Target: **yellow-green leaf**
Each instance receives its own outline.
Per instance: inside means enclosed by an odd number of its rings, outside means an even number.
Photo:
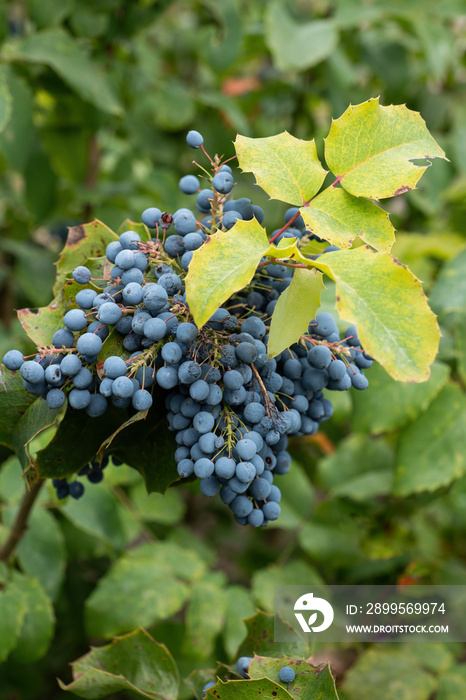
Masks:
[[[274,136],[254,139],[238,135],[235,144],[239,165],[243,172],[254,172],[257,184],[273,199],[277,199],[297,206],[301,206],[315,195],[322,185],[326,172],[318,159],[314,140],[306,141],[294,137],[286,131]]]
[[[319,257],[313,264],[337,283],[337,309],[341,317],[357,326],[362,345],[366,351],[378,361],[393,378],[402,381],[425,381],[430,375],[430,367],[437,352],[440,334],[436,318],[429,307],[420,282],[406,267],[387,253],[374,252],[367,245],[353,250],[327,253]]]
[[[301,336],[307,332],[309,323],[315,316],[316,312],[320,305],[320,298],[324,285],[321,273],[314,269],[297,268],[294,272],[291,284],[283,291],[278,300],[271,321],[268,348],[269,357],[274,357],[297,341]]]
[[[430,134],[420,114],[409,109],[404,105],[380,106],[378,97],[348,108],[341,117],[333,121],[329,134],[325,141],[325,155],[327,164],[346,190],[353,195],[376,199],[394,196],[413,189],[424,172],[429,165],[416,165],[411,162],[416,159],[445,158],[444,152]]]
[[[362,198],[356,198],[341,188],[329,187],[313,199],[311,203],[300,210],[307,229],[324,240],[341,248],[350,248],[354,239],[358,236],[375,249],[388,252],[394,242],[394,229],[390,222],[388,214],[375,203]]]
[[[244,288],[251,280],[261,258],[270,247],[265,230],[260,225],[255,218],[249,221],[239,221],[228,231],[221,231],[208,238],[205,244],[194,253],[186,280],[186,289],[187,301],[196,323],[200,328],[205,324],[221,304],[236,292]]]

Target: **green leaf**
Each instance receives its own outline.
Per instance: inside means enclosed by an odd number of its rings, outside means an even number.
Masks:
[[[280,485],[280,489],[282,493],[281,506],[281,514],[278,521],[269,522],[268,528],[276,527],[295,531],[303,522],[307,522],[311,516],[315,503],[315,497],[314,488],[305,470],[298,463],[293,460],[291,466],[290,471],[285,480]]]
[[[186,504],[176,489],[168,489],[165,494],[155,493],[148,494],[143,482],[141,481],[131,488],[130,494],[131,500],[137,510],[137,514],[143,521],[152,522],[156,522],[165,525],[175,525],[181,521],[186,509]]]
[[[350,248],[357,236],[377,250],[382,251],[389,251],[395,240],[394,229],[390,222],[388,214],[375,203],[361,198],[354,197],[340,187],[329,187],[313,199],[308,206],[302,207],[300,211],[308,230],[333,245],[343,248]]]
[[[50,0],[46,3],[41,2],[41,0],[29,0],[28,5],[28,13],[30,17],[39,28],[48,27],[55,25],[60,24],[66,16],[68,16],[72,8],[72,0]]]
[[[72,280],[71,282],[64,282],[60,289],[58,290],[56,298],[48,305],[40,308],[35,311],[28,308],[18,310],[17,315],[20,322],[24,330],[28,336],[35,344],[38,347],[52,346],[52,337],[56,330],[64,327],[63,320],[64,314],[71,308],[76,308],[75,297],[76,293],[83,287]]]
[[[373,647],[361,655],[347,673],[342,684],[342,691],[348,700],[374,700],[374,692],[378,700],[393,700],[396,696],[398,700],[428,700],[438,684],[436,679],[422,669],[412,657],[403,650],[386,652]]]
[[[25,484],[22,478],[22,468],[20,463],[15,455],[11,455],[1,466],[0,475],[0,499],[8,504],[20,502],[23,497],[25,492]]]
[[[283,291],[278,300],[271,319],[268,347],[268,357],[274,357],[299,340],[308,330],[309,323],[314,317],[320,305],[320,298],[324,285],[321,273],[311,269],[298,268],[294,272],[291,284]]]
[[[0,444],[7,446],[13,449],[13,434],[18,423],[32,404],[38,400],[37,397],[30,394],[24,390],[23,381],[19,372],[13,372],[6,370],[2,364],[2,371],[0,374]]]
[[[464,384],[466,384],[466,311],[462,311],[464,313],[458,314],[455,325],[455,341],[457,352],[457,366],[458,372]]]
[[[0,627],[1,631],[0,638],[0,663],[6,659],[14,648],[17,642],[23,623],[27,608],[26,602],[20,590],[13,585],[8,585],[5,589],[2,585],[0,592]]]
[[[64,408],[54,409],[50,409],[44,399],[40,398],[30,405],[16,425],[12,437],[12,446],[15,451],[23,469],[26,470],[31,464],[32,460],[29,449],[29,445],[32,440],[44,430],[57,424],[63,416]]]
[[[288,585],[321,585],[323,581],[315,569],[303,561],[299,560],[289,561],[285,566],[275,564],[271,564],[254,572],[252,576],[252,593],[259,607],[268,612],[274,612],[274,602],[275,586]]]
[[[413,189],[429,165],[415,165],[411,162],[416,159],[445,158],[445,154],[430,134],[420,114],[409,109],[404,105],[380,106],[378,97],[354,106],[350,106],[341,117],[333,121],[329,134],[325,141],[325,158],[330,169],[350,194],[376,200],[397,195]]]
[[[168,430],[166,412],[164,402],[164,393],[156,390],[152,392],[153,404],[147,415],[146,419],[130,423],[113,438],[111,445],[112,452],[125,463],[137,469],[143,477],[148,493],[156,492],[164,494],[169,486],[179,480],[175,465],[174,454],[177,447],[174,433]],[[136,451],[134,445],[138,446]]]
[[[271,198],[301,206],[315,195],[322,185],[326,172],[319,161],[314,140],[306,141],[294,137],[286,131],[274,136],[254,139],[238,135],[235,142],[236,153],[238,158],[239,166],[243,172],[253,172],[257,183]]]
[[[463,447],[466,430],[466,396],[456,385],[450,384],[445,387],[420,417],[403,431],[400,437],[396,469],[394,491],[396,495],[402,496],[423,491],[433,491],[438,488],[447,485],[464,474],[466,469],[466,458]]]
[[[12,97],[9,88],[6,75],[6,71],[4,67],[0,67],[0,132],[2,132],[6,126],[11,116],[12,110]]]
[[[53,636],[55,620],[51,601],[37,579],[14,572],[11,584],[11,588],[15,589],[21,597],[26,607],[26,611],[17,644],[13,652],[14,659],[23,663],[30,664],[40,659],[46,654]]]
[[[184,606],[190,596],[190,587],[186,584],[199,579],[204,572],[205,565],[195,553],[184,549],[172,543],[150,543],[124,554],[101,580],[86,602],[86,623],[89,634],[105,638],[142,626],[148,627],[175,614]]]
[[[251,596],[248,590],[238,585],[228,586],[224,592],[226,602],[225,615],[225,622],[223,630],[223,643],[228,657],[233,657],[238,647],[247,635],[247,628],[244,619],[255,614],[256,610],[251,600]]]
[[[405,425],[419,416],[447,383],[450,373],[450,367],[444,363],[436,362],[431,366],[431,375],[425,383],[410,383],[396,382],[376,362],[367,374],[370,384],[370,390],[363,392],[353,392],[353,412],[352,417],[354,428],[359,431],[378,434],[394,430]]]
[[[128,537],[125,528],[124,511],[123,507],[114,494],[106,488],[105,484],[86,484],[84,495],[78,500],[70,498],[59,508],[62,514],[79,529],[96,537],[116,549],[121,549],[128,544]]]
[[[32,118],[33,112],[33,99],[32,92],[27,83],[8,67],[4,67],[4,76],[12,99],[11,106],[11,114],[9,119],[0,135],[0,152],[4,157],[10,168],[20,172],[24,171],[34,141],[35,131]]]
[[[52,128],[41,128],[41,140],[54,171],[58,176],[78,186],[86,179],[89,166],[89,143],[92,135],[80,125],[76,127],[61,128],[54,124]]]
[[[54,262],[56,254],[34,243],[30,239],[24,240],[17,240],[6,237],[0,240],[0,250],[14,256],[13,275],[23,293],[39,306],[47,304],[50,299],[50,290],[55,278]]]
[[[37,453],[35,463],[40,478],[64,478],[80,470],[94,458],[104,440],[121,425],[127,414],[120,409],[109,407],[104,415],[96,418],[89,417],[85,411],[73,411],[68,409],[53,438],[48,445]],[[47,407],[46,402],[40,402]]]
[[[430,301],[433,309],[437,314],[457,313],[463,311],[466,306],[466,276],[464,272],[466,268],[466,249],[464,249],[441,269],[439,276],[430,296]]]
[[[236,680],[224,682],[219,679],[214,688],[206,690],[206,700],[251,700],[254,698],[273,698],[273,700],[292,700],[292,696],[280,685],[265,678],[254,680]]]
[[[273,656],[279,651],[284,654],[287,654],[299,657],[307,656],[307,646],[299,636],[297,632],[286,623],[277,618],[275,619],[273,614],[267,614],[259,611],[252,617],[245,619],[245,623],[247,628],[247,636],[238,650],[237,656],[252,656],[254,653],[265,656]],[[286,627],[286,634],[290,636],[293,640],[288,642],[274,642],[274,624],[280,623]]]
[[[121,334],[113,327],[110,331],[108,337],[103,341],[103,345],[98,357],[98,362],[97,366],[99,371],[106,359],[111,356],[116,355],[120,357],[126,361],[130,357],[131,353],[126,350],[123,345],[124,336]]]
[[[442,673],[438,680],[438,692],[436,696],[436,700],[458,700],[466,695],[466,666],[463,664],[455,666]]]
[[[145,630],[139,629],[125,635],[117,637],[108,645],[95,648],[72,664],[73,681],[67,685],[59,680],[60,688],[90,700],[107,697],[111,694],[126,690],[143,697],[164,700],[177,700],[180,681],[178,670],[175,662],[165,645],[157,643]]]
[[[366,245],[350,251],[326,253],[312,263],[336,282],[336,305],[341,318],[355,324],[364,350],[376,359],[394,379],[402,381],[425,381],[429,376],[429,369],[437,352],[440,335],[436,319],[429,307],[420,282],[407,268],[387,253],[376,253]]]
[[[349,564],[353,565],[360,555],[360,548],[359,541],[362,535],[361,529],[356,524],[345,521],[338,523],[325,524],[315,521],[311,521],[304,526],[298,535],[300,545],[315,561],[338,561],[340,565]]]
[[[213,0],[204,0],[220,26],[216,32],[212,26],[206,27],[206,33],[200,43],[201,50],[205,51],[206,57],[212,68],[217,74],[226,69],[237,59],[241,52],[243,41],[243,18],[240,7],[237,7],[234,0],[228,0],[218,3]]]
[[[192,587],[190,600],[186,612],[186,636],[184,642],[183,649],[191,658],[204,659],[208,658],[214,651],[216,638],[221,632],[225,623],[226,605],[226,598],[223,589],[214,581],[204,579]]]
[[[282,70],[303,70],[319,63],[331,55],[336,48],[338,37],[333,21],[328,19],[320,19],[307,22],[298,22],[291,17],[283,2],[276,0],[268,4],[266,15],[265,36],[267,44],[273,56],[275,65]]]
[[[66,562],[66,554],[63,536],[58,522],[47,509],[40,507],[35,507],[30,515],[28,527],[17,548],[17,553],[20,565],[23,571],[31,576],[36,577],[43,587],[46,594],[54,601],[57,597],[64,577]],[[8,508],[5,512],[5,524],[11,527],[17,509]]]
[[[319,464],[319,481],[329,492],[332,497],[348,497],[358,501],[369,500],[381,495],[388,495],[392,489],[394,459],[393,450],[388,444],[381,440],[374,440],[365,435],[350,435],[339,443],[335,452],[321,460]]]
[[[287,687],[294,700],[339,700],[334,678],[328,665],[323,668],[314,667],[306,661],[292,658],[275,658],[255,656],[249,667],[248,674],[252,679],[265,677]],[[279,671],[284,665],[292,667],[296,674],[296,679],[290,684],[286,684],[279,680]]]
[[[198,327],[202,327],[222,303],[235,293],[247,286],[253,277],[260,259],[270,247],[265,231],[255,218],[250,221],[238,221],[229,231],[221,231],[207,238],[206,243],[194,252],[186,280],[186,294],[190,310]]]
[[[114,114],[120,114],[122,110],[118,100],[104,74],[96,64],[90,60],[80,46],[67,32],[60,28],[55,28],[29,34],[26,38],[9,43],[3,47],[3,56],[10,61],[44,64],[48,66],[53,70],[84,100],[92,104],[102,111]]]
[[[25,197],[27,206],[32,219],[39,222],[51,216],[57,200],[58,178],[51,165],[47,154],[40,143],[36,142],[26,165],[24,173],[25,179]]]
[[[170,81],[162,82],[154,92],[154,96],[156,107],[153,112],[153,117],[158,127],[165,131],[178,131],[187,127],[192,123],[195,118],[196,110],[196,105],[185,82],[179,80],[173,75]]]
[[[105,253],[106,246],[111,242],[118,239],[118,236],[102,222],[96,220],[89,223],[69,228],[66,244],[62,251],[59,259],[57,263],[57,277],[54,288],[54,294],[59,295],[67,277],[70,277],[72,269],[80,265],[85,265],[89,259],[101,256]]]

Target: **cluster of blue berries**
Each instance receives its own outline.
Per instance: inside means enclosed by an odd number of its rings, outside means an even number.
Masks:
[[[83,482],[76,479],[69,481],[68,478],[57,478],[52,480],[52,484],[55,490],[57,498],[61,500],[69,496],[75,499],[79,499],[83,496],[85,489]],[[86,477],[88,482],[92,484],[100,483],[104,477],[104,471],[109,463],[109,455],[104,455],[100,461],[94,460],[81,469],[76,476],[81,477]],[[119,466],[123,463],[112,455],[112,461],[115,466]]]
[[[334,409],[324,390],[366,389],[368,383],[363,371],[373,363],[361,348],[355,327],[348,328],[342,339],[332,314],[319,313],[300,341],[271,360],[267,358],[268,325],[278,298],[292,281],[293,267],[263,261],[250,285],[219,308],[202,329],[194,324],[186,299],[184,279],[195,251],[218,230],[228,230],[238,220],[264,219],[264,212],[247,198],[227,199],[234,185],[231,168],[217,158],[211,161],[214,173],[209,188],[201,189],[199,178],[189,174],[179,180],[182,192],[196,196],[197,211],[205,217],[200,220],[190,209],[182,208],[170,214],[153,206],[142,213],[142,221],[151,233],[145,240],[129,229],[107,245],[104,286],[84,264],[71,271],[75,286],[74,304],[63,315],[63,327],[56,329],[50,344],[29,360],[17,350],[8,351],[2,360],[7,370],[19,370],[26,391],[42,397],[51,409],[58,409],[67,402],[71,410],[85,411],[91,417],[103,416],[109,404],[126,411],[150,411],[155,385],[167,392],[165,401],[169,429],[176,433],[175,461],[180,478],[198,477],[202,494],[211,497],[219,493],[222,501],[230,507],[238,524],[260,527],[279,517],[281,494],[274,477],[288,473],[291,459],[287,449],[289,437],[315,434],[320,423],[330,418]],[[293,207],[285,214],[285,226],[274,234],[275,238],[311,236]],[[59,498],[82,496],[83,483],[59,478],[54,484]],[[78,474],[94,484],[101,479],[106,462],[89,464]],[[105,351],[108,335],[120,338],[121,356]],[[187,142],[194,148],[203,148],[203,137],[197,132],[189,132]]]

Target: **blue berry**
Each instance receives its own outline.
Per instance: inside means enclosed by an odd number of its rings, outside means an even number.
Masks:
[[[213,177],[212,181],[212,185],[217,192],[223,194],[229,193],[232,189],[234,185],[234,180],[232,174],[231,174],[224,170],[225,171],[220,171]]]
[[[179,183],[179,187],[181,191],[185,194],[195,194],[200,187],[200,183],[198,178],[193,175],[185,175],[180,179]]]
[[[28,360],[21,365],[20,370],[20,374],[23,379],[31,384],[38,384],[44,380],[44,368],[37,362],[33,360]]]
[[[23,356],[21,352],[17,350],[9,350],[3,357],[2,361],[6,368],[12,371],[18,370],[23,365],[24,361]]]
[[[192,148],[198,148],[202,145],[204,141],[203,137],[199,132],[194,130],[190,130],[186,137],[186,141],[188,145]]]
[[[161,223],[162,211],[156,207],[152,207],[147,209],[142,213],[141,218],[142,221],[148,228],[155,229],[157,225]]]
[[[84,486],[81,482],[75,481],[69,484],[68,488],[69,494],[72,498],[77,499],[78,499],[83,496],[84,490]]]
[[[87,319],[85,314],[82,309],[72,309],[66,313],[63,319],[64,324],[69,330],[73,332],[83,330],[87,325]]]
[[[146,411],[151,407],[153,402],[151,394],[147,390],[143,389],[137,389],[132,397],[132,404],[135,409],[139,411]]]
[[[283,666],[279,671],[279,679],[284,683],[290,683],[294,681],[296,674],[294,670],[289,666]]]
[[[72,275],[73,279],[80,284],[87,284],[91,279],[91,271],[87,267],[83,266],[78,266],[73,270]]]

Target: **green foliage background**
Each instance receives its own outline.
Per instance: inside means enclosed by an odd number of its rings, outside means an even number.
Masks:
[[[57,503],[51,490],[44,489],[16,555],[12,600],[1,611],[8,621],[0,641],[0,687],[6,700],[38,700],[70,697],[54,680],[72,681],[67,664],[101,644],[143,626],[172,652],[182,678],[195,673],[179,692],[187,700],[211,675],[217,661],[229,664],[239,649],[248,654],[243,618],[272,609],[274,583],[466,583],[466,465],[463,448],[466,431],[466,61],[466,16],[462,0],[301,2],[225,0],[174,1],[128,0],[27,0],[0,4],[0,323],[0,356],[11,347],[28,348],[13,309],[46,305],[52,297],[54,265],[70,225],[98,218],[114,228],[153,204],[169,211],[192,203],[178,191],[178,177],[195,169],[183,136],[190,127],[204,132],[207,150],[232,156],[235,136],[265,137],[285,130],[302,139],[315,138],[320,149],[332,117],[337,118],[349,106],[379,95],[382,104],[403,103],[420,113],[451,162],[436,162],[423,177],[419,189],[390,201],[388,208],[398,232],[393,252],[421,278],[442,327],[441,349],[428,383],[395,384],[379,367],[371,369],[369,391],[335,398],[335,415],[317,438],[294,441],[292,471],[282,480],[283,512],[277,525],[259,532],[238,528],[216,499],[207,502],[192,485],[147,497],[140,475],[125,467],[108,467],[105,483],[88,488],[80,502]],[[385,645],[311,650],[314,663],[332,660],[343,696],[350,700],[406,698],[447,700],[465,695],[464,649],[451,645]],[[0,445],[0,540],[5,538],[24,490],[18,458]],[[267,200],[246,175],[236,189],[267,209],[267,226],[279,225],[285,206]],[[30,447],[38,451],[52,435],[45,432]],[[324,294],[324,310],[333,308],[332,286]],[[106,697],[127,698],[129,690],[115,688]],[[0,564],[0,586],[12,575]]]

